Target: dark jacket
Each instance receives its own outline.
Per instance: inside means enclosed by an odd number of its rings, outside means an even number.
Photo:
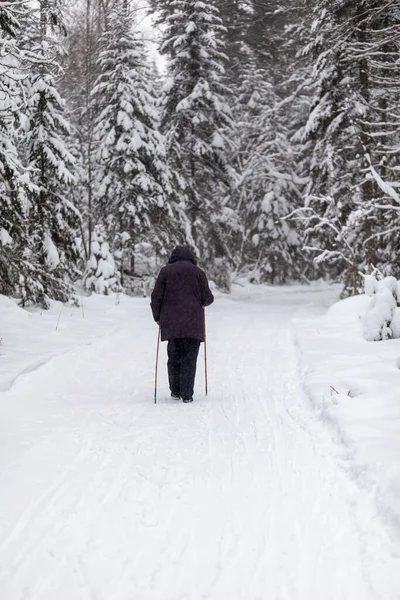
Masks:
[[[162,341],[177,338],[191,338],[204,341],[204,314],[203,307],[208,306],[215,300],[209,286],[205,273],[197,267],[193,256],[187,246],[177,246],[172,253],[168,265],[162,268],[157,279],[151,298],[151,304],[154,320],[160,324]]]

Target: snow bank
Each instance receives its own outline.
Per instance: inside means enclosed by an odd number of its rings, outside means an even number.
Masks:
[[[384,517],[400,529],[400,375],[400,339],[387,339],[376,344],[366,340],[363,335],[366,325],[366,316],[372,313],[371,322],[378,316],[373,311],[377,305],[388,305],[387,313],[393,310],[392,302],[383,289],[381,303],[370,306],[371,298],[366,295],[346,299],[332,306],[322,317],[315,319],[308,318],[296,319],[294,323],[295,339],[300,352],[304,385],[320,417],[332,424],[339,440],[346,445],[343,463],[361,485],[375,489],[377,502]],[[393,328],[400,330],[399,310],[394,307]],[[369,280],[367,290],[373,298],[377,295],[375,285]]]
[[[362,316],[363,333],[366,341],[377,341],[400,337],[397,310],[397,306],[400,306],[399,287],[399,283],[396,278],[391,276],[382,278],[378,281],[375,274],[369,275],[365,278],[365,294],[372,298],[366,312]]]
[[[123,297],[122,302],[123,306],[116,306],[116,299],[114,295],[108,297],[95,295],[88,298],[83,298],[83,307],[70,306],[57,302],[52,302],[49,310],[43,311],[34,307],[28,310],[21,309],[14,300],[0,295],[0,392],[10,389],[18,377],[36,369],[53,357],[81,345],[91,344],[94,339],[111,333],[126,317],[125,305],[129,306],[130,299]]]

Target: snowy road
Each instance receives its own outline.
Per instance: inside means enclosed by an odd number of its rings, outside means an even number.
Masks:
[[[400,600],[399,564],[368,490],[358,489],[342,466],[347,451],[331,440],[329,429],[313,415],[301,390],[289,319],[310,299],[306,294],[285,294],[220,300],[209,311],[210,396],[204,399],[200,367],[196,402],[187,406],[168,399],[165,368],[165,345],[162,354],[159,405],[152,405],[153,372],[156,332],[146,300],[132,300],[129,318],[115,333],[54,359],[18,380],[0,399],[1,438],[0,457],[0,599],[9,600]]]

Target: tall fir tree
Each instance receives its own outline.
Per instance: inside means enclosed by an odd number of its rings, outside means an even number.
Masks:
[[[0,2],[0,195],[1,199],[0,214],[0,293],[9,294],[18,293],[21,280],[28,272],[32,272],[32,266],[23,256],[29,246],[29,238],[26,224],[28,209],[27,195],[33,191],[28,170],[23,166],[18,150],[18,131],[24,118],[24,99],[26,92],[27,77],[23,69],[23,53],[21,49],[22,30],[20,20],[26,13],[26,6],[8,2]]]
[[[235,89],[241,84],[243,76],[247,71],[252,55],[250,40],[248,33],[250,28],[254,13],[252,0],[216,0],[214,4],[219,9],[219,15],[223,22],[225,29],[223,33],[223,37],[225,45],[224,51],[228,59],[226,66],[226,76],[231,88]]]
[[[32,49],[33,58],[30,62],[31,71],[29,95],[27,101],[27,112],[28,120],[26,136],[24,142],[32,180],[35,186],[30,196],[29,226],[30,246],[30,258],[38,264],[35,278],[31,277],[24,282],[25,294],[24,301],[39,302],[46,307],[49,299],[67,301],[73,294],[71,279],[79,275],[76,264],[78,258],[76,240],[80,219],[79,213],[71,201],[71,189],[74,182],[73,170],[74,166],[74,159],[68,147],[69,125],[64,116],[64,103],[57,89],[57,80],[59,76],[59,46],[56,35],[64,30],[60,0],[41,0],[37,10],[31,14],[32,36],[35,40]]]
[[[97,114],[95,125],[95,138],[97,146],[97,173],[98,191],[96,197],[96,209],[97,219],[103,222],[113,248],[118,250],[124,270],[133,275],[135,271],[135,246],[144,241],[151,243],[156,253],[165,252],[169,239],[173,238],[174,225],[171,204],[171,178],[166,159],[164,138],[158,131],[159,125],[156,107],[156,96],[144,47],[139,37],[133,30],[133,19],[127,3],[116,6],[110,16],[103,41],[104,49],[99,56],[98,67],[100,74],[92,93]]]
[[[237,150],[235,154],[235,162],[239,178],[238,192],[235,207],[240,223],[239,234],[241,239],[236,241],[240,248],[239,263],[241,267],[252,272],[253,280],[274,283],[282,283],[289,279],[295,279],[299,277],[303,267],[301,240],[295,224],[285,218],[300,205],[302,182],[297,174],[294,152],[285,120],[287,115],[282,107],[274,87],[259,68],[255,67],[243,76],[235,111],[236,123],[234,136],[237,141]]]
[[[225,61],[223,36],[225,29],[214,5],[209,0],[173,0],[169,2],[165,22],[164,41],[160,50],[169,56],[167,79],[164,89],[163,100],[162,131],[166,134],[168,155],[172,168],[176,170],[184,181],[187,200],[187,214],[190,220],[191,233],[197,249],[209,264],[219,262],[223,258],[226,264],[229,260],[229,245],[226,238],[227,223],[231,214],[225,203],[234,179],[229,163],[229,147],[228,132],[232,124],[229,102],[230,91],[225,84]]]

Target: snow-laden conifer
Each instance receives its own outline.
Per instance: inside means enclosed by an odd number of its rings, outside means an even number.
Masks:
[[[26,223],[28,209],[27,194],[32,191],[28,170],[23,165],[18,150],[18,130],[24,118],[24,102],[26,90],[26,75],[22,67],[23,54],[21,50],[21,26],[19,18],[24,16],[26,7],[11,2],[0,2],[0,195],[1,199],[0,216],[0,292],[9,294],[18,292],[20,279],[31,267],[23,255],[28,247],[29,241]]]
[[[41,0],[38,12],[34,13],[31,20],[32,35],[37,38],[30,53],[35,57],[30,60],[31,71],[29,95],[27,101],[27,111],[28,119],[26,136],[23,141],[26,149],[26,156],[35,188],[30,196],[29,227],[32,260],[36,261],[38,265],[37,280],[32,288],[26,280],[25,285],[26,300],[47,304],[48,298],[66,301],[74,291],[68,280],[78,274],[76,269],[77,251],[75,242],[80,220],[80,215],[71,200],[71,189],[74,182],[74,159],[67,145],[70,128],[64,114],[64,102],[57,89],[57,77],[59,76],[58,57],[59,48],[55,34],[63,28],[59,1]]]
[[[227,258],[229,250],[224,236],[231,213],[223,204],[233,180],[229,160],[229,143],[227,133],[232,124],[228,99],[231,93],[224,83],[225,63],[223,36],[225,29],[214,5],[208,0],[172,0],[165,11],[165,22],[164,41],[160,50],[169,56],[167,80],[164,86],[162,128],[167,137],[168,160],[185,183],[185,192],[187,199],[187,211],[195,244],[205,258],[212,261],[217,257]]]
[[[383,267],[390,262],[393,268],[399,265],[396,249],[399,226],[398,221],[400,198],[397,192],[399,162],[396,148],[400,140],[400,126],[398,97],[399,75],[399,51],[397,38],[399,23],[398,2],[390,0],[382,4],[376,0],[362,0],[358,2],[317,0],[306,50],[312,64],[315,92],[308,119],[303,131],[303,140],[307,145],[307,154],[311,149],[310,179],[303,216],[307,226],[308,247],[320,261],[325,262],[333,275],[343,274],[348,288],[356,292],[360,287],[359,270],[370,264]]]
[[[90,246],[91,253],[83,279],[84,285],[87,291],[107,295],[111,292],[117,292],[121,291],[120,278],[120,273],[117,268],[108,243],[104,226],[99,224],[94,227]]]
[[[138,34],[132,29],[134,24],[128,7],[117,5],[111,13],[103,40],[104,48],[99,57],[98,66],[101,73],[94,88],[92,96],[96,108],[95,137],[97,148],[97,180],[96,209],[98,217],[105,225],[108,238],[112,244],[121,254],[121,261],[125,269],[134,274],[135,245],[145,240],[152,243],[155,251],[163,251],[173,227],[170,199],[172,190],[170,175],[166,160],[164,139],[158,130],[158,114],[156,108],[156,99],[148,66],[148,58]]]
[[[364,277],[364,291],[371,299],[367,312],[361,316],[361,322],[365,339],[368,341],[375,341],[384,340],[392,338],[400,338],[400,284],[394,276],[383,277],[381,273],[375,268],[371,274]]]
[[[234,110],[235,120],[234,137],[236,144],[234,159],[239,181],[237,197],[234,206],[238,219],[239,227],[236,232],[237,244],[240,248],[239,261],[241,268],[253,271],[253,278],[258,281],[268,281],[272,283],[281,283],[289,278],[298,278],[302,266],[301,247],[301,240],[294,223],[285,218],[299,205],[301,197],[301,182],[296,172],[296,161],[290,138],[290,133],[285,121],[286,114],[280,106],[281,102],[269,78],[268,72],[261,71],[254,67],[242,74],[238,97]]]

